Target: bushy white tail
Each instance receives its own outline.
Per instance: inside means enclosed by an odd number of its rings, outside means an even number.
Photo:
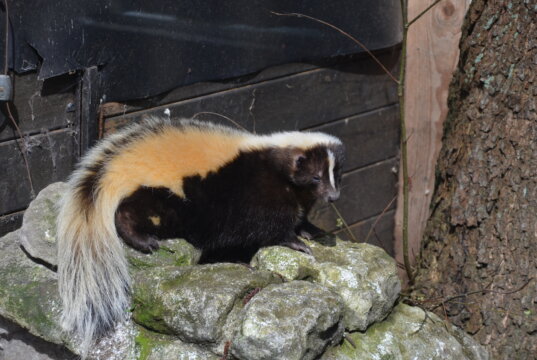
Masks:
[[[59,290],[63,306],[62,325],[66,331],[76,334],[80,341],[80,351],[83,358],[87,355],[90,346],[98,336],[126,318],[129,304],[130,279],[122,245],[115,228],[114,217],[115,211],[121,198],[116,194],[107,194],[105,188],[96,193],[96,199],[87,199],[80,190],[80,184],[86,170],[79,168],[70,181],[70,190],[65,194],[61,203],[57,222]]]

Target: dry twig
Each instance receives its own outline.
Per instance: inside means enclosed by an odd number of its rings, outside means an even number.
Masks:
[[[534,278],[530,278],[520,287],[516,289],[508,291],[500,291],[489,289],[484,288],[484,289],[468,292],[449,297],[443,300],[438,304],[434,306],[430,309],[432,311],[441,306],[445,306],[445,304],[456,299],[462,298],[473,295],[477,294],[490,293],[505,295],[512,294],[520,291],[524,289]]]
[[[227,116],[214,112],[205,111],[203,112],[199,112],[193,115],[191,119],[195,119],[199,116],[197,115],[205,115],[205,114],[218,116],[223,118],[227,120],[233,124],[237,127],[242,129],[245,131],[249,132],[246,128],[238,123],[234,120]]]
[[[373,53],[361,42],[350,34],[338,27],[323,20],[307,15],[299,13],[281,13],[273,11],[269,11],[273,14],[279,16],[288,16],[300,18],[304,18],[320,23],[333,29],[339,32],[345,36],[350,39],[363,49],[385,72],[394,82],[399,83],[399,82],[391,73]]]
[[[381,213],[377,218],[371,227],[364,241],[366,244],[368,241],[368,240],[373,232],[374,232],[376,226],[397,198],[397,195],[395,195],[392,199],[386,206]]]

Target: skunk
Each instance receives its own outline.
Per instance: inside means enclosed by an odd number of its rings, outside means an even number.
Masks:
[[[307,215],[316,200],[335,201],[339,196],[344,147],[338,138],[320,132],[281,132],[268,135],[257,135],[223,126],[194,120],[179,120],[149,119],[142,123],[130,126],[104,139],[83,158],[69,180],[69,189],[62,198],[57,221],[59,289],[62,301],[62,327],[80,337],[82,353],[86,351],[94,340],[126,317],[129,302],[130,280],[121,240],[138,251],[151,252],[158,248],[158,239],[182,237],[203,251],[201,262],[228,261],[248,261],[260,247],[282,245],[311,254],[311,250],[296,235],[309,237],[318,229],[308,222]]]

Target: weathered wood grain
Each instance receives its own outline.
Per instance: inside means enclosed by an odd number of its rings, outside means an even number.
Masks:
[[[76,147],[77,142],[71,129],[64,129],[53,132],[32,136],[24,140],[28,149],[28,160],[35,191],[37,192],[52,182],[64,180],[73,169],[75,158],[74,154],[78,151]],[[32,198],[30,187],[18,142],[9,141],[0,144],[0,162],[7,171],[4,176],[0,176],[0,214],[6,214],[24,209]]]
[[[62,77],[62,83],[56,79],[45,82],[37,80],[37,73],[31,73],[14,77],[14,100],[11,106],[12,113],[17,121],[23,135],[39,133],[43,129],[50,130],[68,126],[76,123],[75,98],[76,82],[72,79],[68,77]],[[9,140],[20,137],[14,130],[10,121],[5,115],[2,104],[2,111],[0,114],[0,141]],[[52,91],[51,88],[54,88],[55,93],[47,94],[48,91]]]
[[[328,67],[337,68],[346,63],[361,62],[361,69],[362,73],[380,74],[377,65],[372,63],[368,56],[364,54],[354,55],[322,60],[315,64],[309,63],[292,63],[271,67],[256,73],[236,78],[212,82],[202,82],[177,88],[161,95],[146,99],[130,101],[123,103],[105,103],[103,107],[105,117],[111,117],[119,115],[125,115],[129,113],[159,106],[163,106],[184,100],[196,98],[207,95],[232,89],[255,84],[266,81],[312,71],[317,70],[321,67]],[[397,62],[399,51],[398,46],[380,51],[376,52],[376,55],[383,64],[394,71],[394,66]]]
[[[208,95],[176,102],[121,116],[113,117],[106,120],[105,131],[110,131],[114,128],[149,115],[163,116],[168,108],[172,117],[191,117],[204,112],[214,112],[230,117],[246,129],[257,132],[300,129],[311,127],[371,110],[394,103],[396,99],[396,87],[392,80],[385,74],[372,73],[370,60],[364,60],[343,64],[333,68],[320,68],[284,77],[214,93]],[[217,116],[204,114],[197,117],[218,122],[228,122]]]
[[[389,159],[355,171],[343,175],[341,196],[339,200],[334,203],[347,223],[351,225],[379,214],[392,202],[391,208],[395,207],[395,201],[392,201],[396,195],[396,186],[397,180],[396,169],[397,163],[396,159]],[[336,214],[329,204],[321,204],[314,208],[310,214],[310,221],[323,229],[329,231],[339,229],[340,225]]]
[[[239,87],[253,84],[264,81],[283,77],[316,69],[317,66],[310,64],[296,63],[277,66],[266,69],[258,73],[229,80],[230,81],[208,82],[201,82],[177,88],[163,94],[148,99],[136,100],[123,103],[116,102],[104,104],[103,108],[105,117],[111,117],[119,115],[125,115],[129,113],[167,104],[198,97]]]
[[[392,239],[393,237],[395,208],[392,207],[392,209],[382,214],[369,219],[358,222],[349,226],[350,231],[352,232],[355,239],[359,242],[364,242],[381,247],[390,255],[394,256],[394,251]],[[348,230],[343,227],[333,232],[341,238],[350,241],[355,241],[348,233]]]
[[[352,170],[394,157],[398,154],[399,148],[399,123],[398,106],[394,104],[366,113],[347,118],[311,129],[315,131],[322,131],[339,137],[345,145],[346,149],[346,154],[344,166],[344,172]]]
[[[406,107],[405,111],[408,139],[408,166],[411,183],[409,198],[409,245],[411,258],[418,254],[425,225],[430,213],[429,206],[434,188],[434,171],[441,144],[443,122],[447,113],[447,102],[448,88],[459,57],[459,41],[461,33],[461,26],[470,0],[443,0],[410,27],[408,39],[405,93],[406,97]],[[399,201],[396,214],[395,249],[398,261],[402,261],[402,201]],[[409,19],[411,20],[433,2],[433,0],[409,0]],[[402,190],[400,186],[398,198],[402,198]]]
[[[80,105],[80,124],[79,129],[80,147],[79,149],[81,156],[98,141],[100,132],[99,109],[101,92],[100,87],[100,76],[97,67],[91,67],[86,69],[81,80],[81,86],[79,87]]]

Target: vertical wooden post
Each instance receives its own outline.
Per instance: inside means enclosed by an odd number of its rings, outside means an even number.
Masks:
[[[100,89],[100,76],[97,67],[90,67],[85,70],[82,76],[80,91],[80,124],[80,155],[82,156],[95,142],[98,138],[99,131],[98,116]]]
[[[436,161],[441,145],[443,122],[447,113],[447,98],[449,85],[459,57],[459,43],[462,23],[471,0],[443,0],[412,25],[409,30],[407,47],[405,115],[406,119],[408,146],[408,171],[410,180],[409,201],[409,255],[412,261],[419,252],[421,238],[429,215],[429,206],[434,186],[434,174]],[[402,181],[400,181],[399,198],[396,214],[395,243],[396,260],[403,263],[402,242]],[[408,16],[409,22],[435,0],[408,0]]]

